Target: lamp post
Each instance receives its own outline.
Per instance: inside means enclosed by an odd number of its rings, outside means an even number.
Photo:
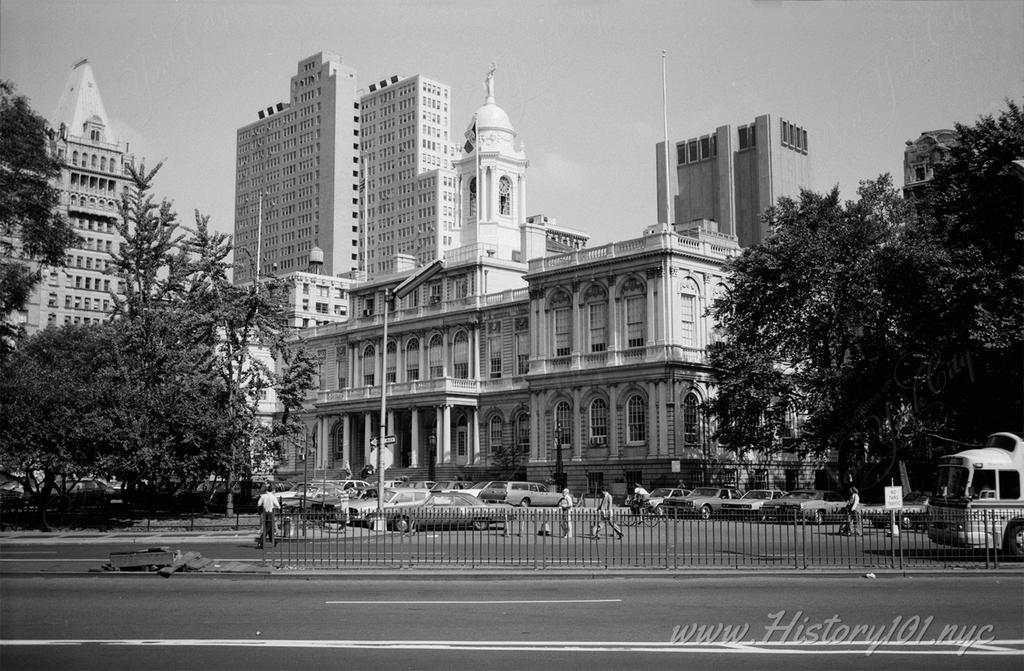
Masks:
[[[374,525],[374,531],[382,531],[386,529],[386,521],[383,514],[384,474],[384,461],[383,456],[386,445],[387,417],[386,413],[388,312],[390,302],[404,297],[444,269],[444,260],[438,259],[417,271],[393,289],[385,288],[383,298],[380,382],[381,386],[380,415],[376,463],[377,473],[377,515]]]
[[[563,469],[562,446],[565,428],[560,424],[556,424],[556,455],[555,478],[558,491],[564,490],[567,483],[567,479]]]

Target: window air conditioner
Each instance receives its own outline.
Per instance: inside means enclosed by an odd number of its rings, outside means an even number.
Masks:
[[[369,317],[373,315],[373,311],[370,309],[364,309],[363,312],[363,316],[365,317]]]
[[[607,438],[604,436],[600,436],[596,437],[592,437],[590,441],[591,445],[595,445],[596,446],[601,445],[605,445]]]
[[[430,298],[430,303],[433,304],[437,304],[441,302],[441,296],[437,295],[432,295]]]

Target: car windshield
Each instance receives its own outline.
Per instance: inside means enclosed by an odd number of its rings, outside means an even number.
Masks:
[[[790,492],[787,497],[791,499],[810,500],[821,498],[821,493],[816,491],[808,490],[801,491]]]
[[[771,499],[771,492],[766,490],[752,490],[745,493],[741,498],[746,499]]]
[[[469,488],[474,489],[481,489],[485,488],[489,485],[492,484],[488,481],[482,481],[480,482],[475,483]]]
[[[673,490],[670,488],[656,488],[649,494],[653,497],[666,497],[671,495]]]
[[[720,491],[716,488],[697,488],[691,492],[691,496],[717,497]]]

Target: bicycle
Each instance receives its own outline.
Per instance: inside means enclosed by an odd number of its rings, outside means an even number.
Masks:
[[[626,502],[630,509],[632,514],[630,518],[621,523],[626,526],[643,526],[654,527],[659,524],[663,515],[647,500],[638,503],[631,496]]]

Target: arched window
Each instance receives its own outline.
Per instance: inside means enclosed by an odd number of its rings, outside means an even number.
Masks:
[[[511,215],[511,180],[506,176],[502,176],[499,181],[499,214],[509,216]]]
[[[363,382],[364,386],[374,386],[375,382],[375,349],[373,345],[367,345],[363,350],[361,360],[361,365],[363,377]]]
[[[93,168],[97,168],[98,166],[98,159],[97,155],[92,155],[91,160],[91,167]]]
[[[494,416],[489,420],[488,437],[489,450],[491,454],[495,454],[501,446],[502,442],[503,423],[500,416]]]
[[[687,446],[697,444],[699,437],[699,397],[694,393],[690,392],[685,397],[683,403],[683,438],[684,442]]]
[[[627,434],[626,438],[628,443],[641,443],[646,441],[647,417],[646,400],[639,394],[630,395],[626,405],[627,425]]]
[[[72,165],[78,166],[79,155],[77,151],[72,152]]]
[[[106,171],[106,165],[107,161],[106,157],[102,157],[100,163],[100,170],[102,171]]]
[[[515,435],[515,441],[523,454],[529,454],[530,450],[530,428],[529,413],[523,412],[516,416],[514,423]]]
[[[591,445],[604,445],[607,441],[608,415],[608,406],[606,401],[602,398],[597,398],[590,404],[589,417],[589,422]]]
[[[453,377],[463,379],[469,379],[469,346],[468,337],[465,331],[459,331],[456,335],[453,341],[452,364],[453,362]]]
[[[411,338],[406,345],[406,381],[416,381],[420,379],[420,373],[419,340],[416,338]]]
[[[397,380],[397,344],[393,341],[388,342],[386,351],[387,357],[386,382],[391,383],[395,383]]]
[[[682,345],[693,347],[697,345],[696,330],[698,311],[698,301],[697,288],[692,281],[688,280],[682,284],[680,298],[680,341]]]
[[[469,216],[476,216],[477,206],[477,181],[475,177],[472,177],[469,183]]]
[[[570,403],[563,401],[556,406],[555,413],[555,419],[556,423],[555,430],[555,435],[556,443],[560,445],[572,442],[572,413]]]
[[[444,377],[443,352],[443,345],[442,338],[439,334],[435,334],[431,339],[428,346],[428,362],[430,378],[434,379]]]

